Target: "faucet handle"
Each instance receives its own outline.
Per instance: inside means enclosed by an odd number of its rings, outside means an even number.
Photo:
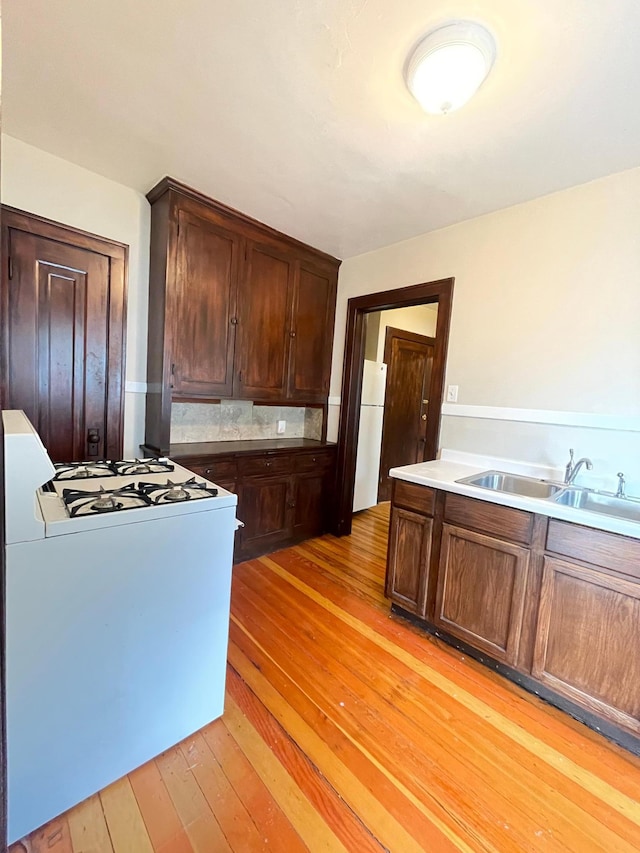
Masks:
[[[574,450],[575,449],[571,448],[569,450],[570,459],[569,460],[569,464],[573,464],[574,458]]]
[[[626,497],[625,488],[626,484],[624,474],[623,472],[617,472],[618,481],[618,485],[616,493],[616,497]]]

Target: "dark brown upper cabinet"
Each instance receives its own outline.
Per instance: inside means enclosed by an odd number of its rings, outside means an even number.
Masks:
[[[279,248],[251,241],[247,244],[244,272],[239,289],[239,327],[236,363],[236,385],[234,391],[234,397],[256,400],[285,400],[287,391],[287,379],[291,321],[291,309],[296,262],[295,257]]]
[[[328,394],[339,261],[219,203],[167,177],[146,196],[152,205],[146,427],[145,444],[162,453],[169,452],[171,400],[209,400],[227,397],[270,402],[324,403]]]
[[[293,298],[293,315],[290,331],[290,361],[288,395],[289,399],[307,402],[323,402],[327,397],[329,388],[336,295],[336,265],[316,263],[303,259],[299,263],[296,273]]]
[[[237,323],[236,312],[239,258],[241,247],[238,235],[206,219],[183,210],[178,210],[178,223],[176,270],[175,281],[172,377],[173,395],[214,397],[231,395],[233,388],[233,363]]]

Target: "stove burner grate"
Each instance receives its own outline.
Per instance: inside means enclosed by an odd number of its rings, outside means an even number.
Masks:
[[[173,503],[218,496],[218,488],[211,488],[206,483],[197,481],[195,477],[181,483],[174,483],[169,478],[165,484],[139,482],[138,489],[147,496],[153,504]]]
[[[56,474],[53,479],[58,481],[109,477],[116,476],[116,472],[112,468],[110,463],[106,461],[90,462],[55,463]]]
[[[107,491],[101,486],[98,491],[90,491],[64,488],[62,492],[62,498],[71,517],[83,516],[130,509],[148,506],[152,504],[148,497],[134,486],[130,485],[111,491]]]

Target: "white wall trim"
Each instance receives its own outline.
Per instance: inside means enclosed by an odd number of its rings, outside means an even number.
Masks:
[[[442,415],[446,416],[536,423],[633,432],[640,432],[640,416],[624,416],[588,413],[486,406],[443,403],[442,408]]]
[[[329,396],[328,399],[328,405],[330,405],[339,406],[341,402],[341,397],[339,396]]]
[[[140,382],[136,381],[126,380],[125,385],[125,393],[147,393],[147,382]]]

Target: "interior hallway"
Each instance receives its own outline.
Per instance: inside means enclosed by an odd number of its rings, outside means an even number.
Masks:
[[[234,567],[226,711],[223,718],[119,781],[10,849],[38,853],[202,853],[268,851],[376,851],[450,853],[457,851],[555,851],[636,853],[640,847],[640,761],[456,652],[390,616],[383,592],[388,508],[388,503],[356,516],[352,536],[340,540],[327,536]]]

